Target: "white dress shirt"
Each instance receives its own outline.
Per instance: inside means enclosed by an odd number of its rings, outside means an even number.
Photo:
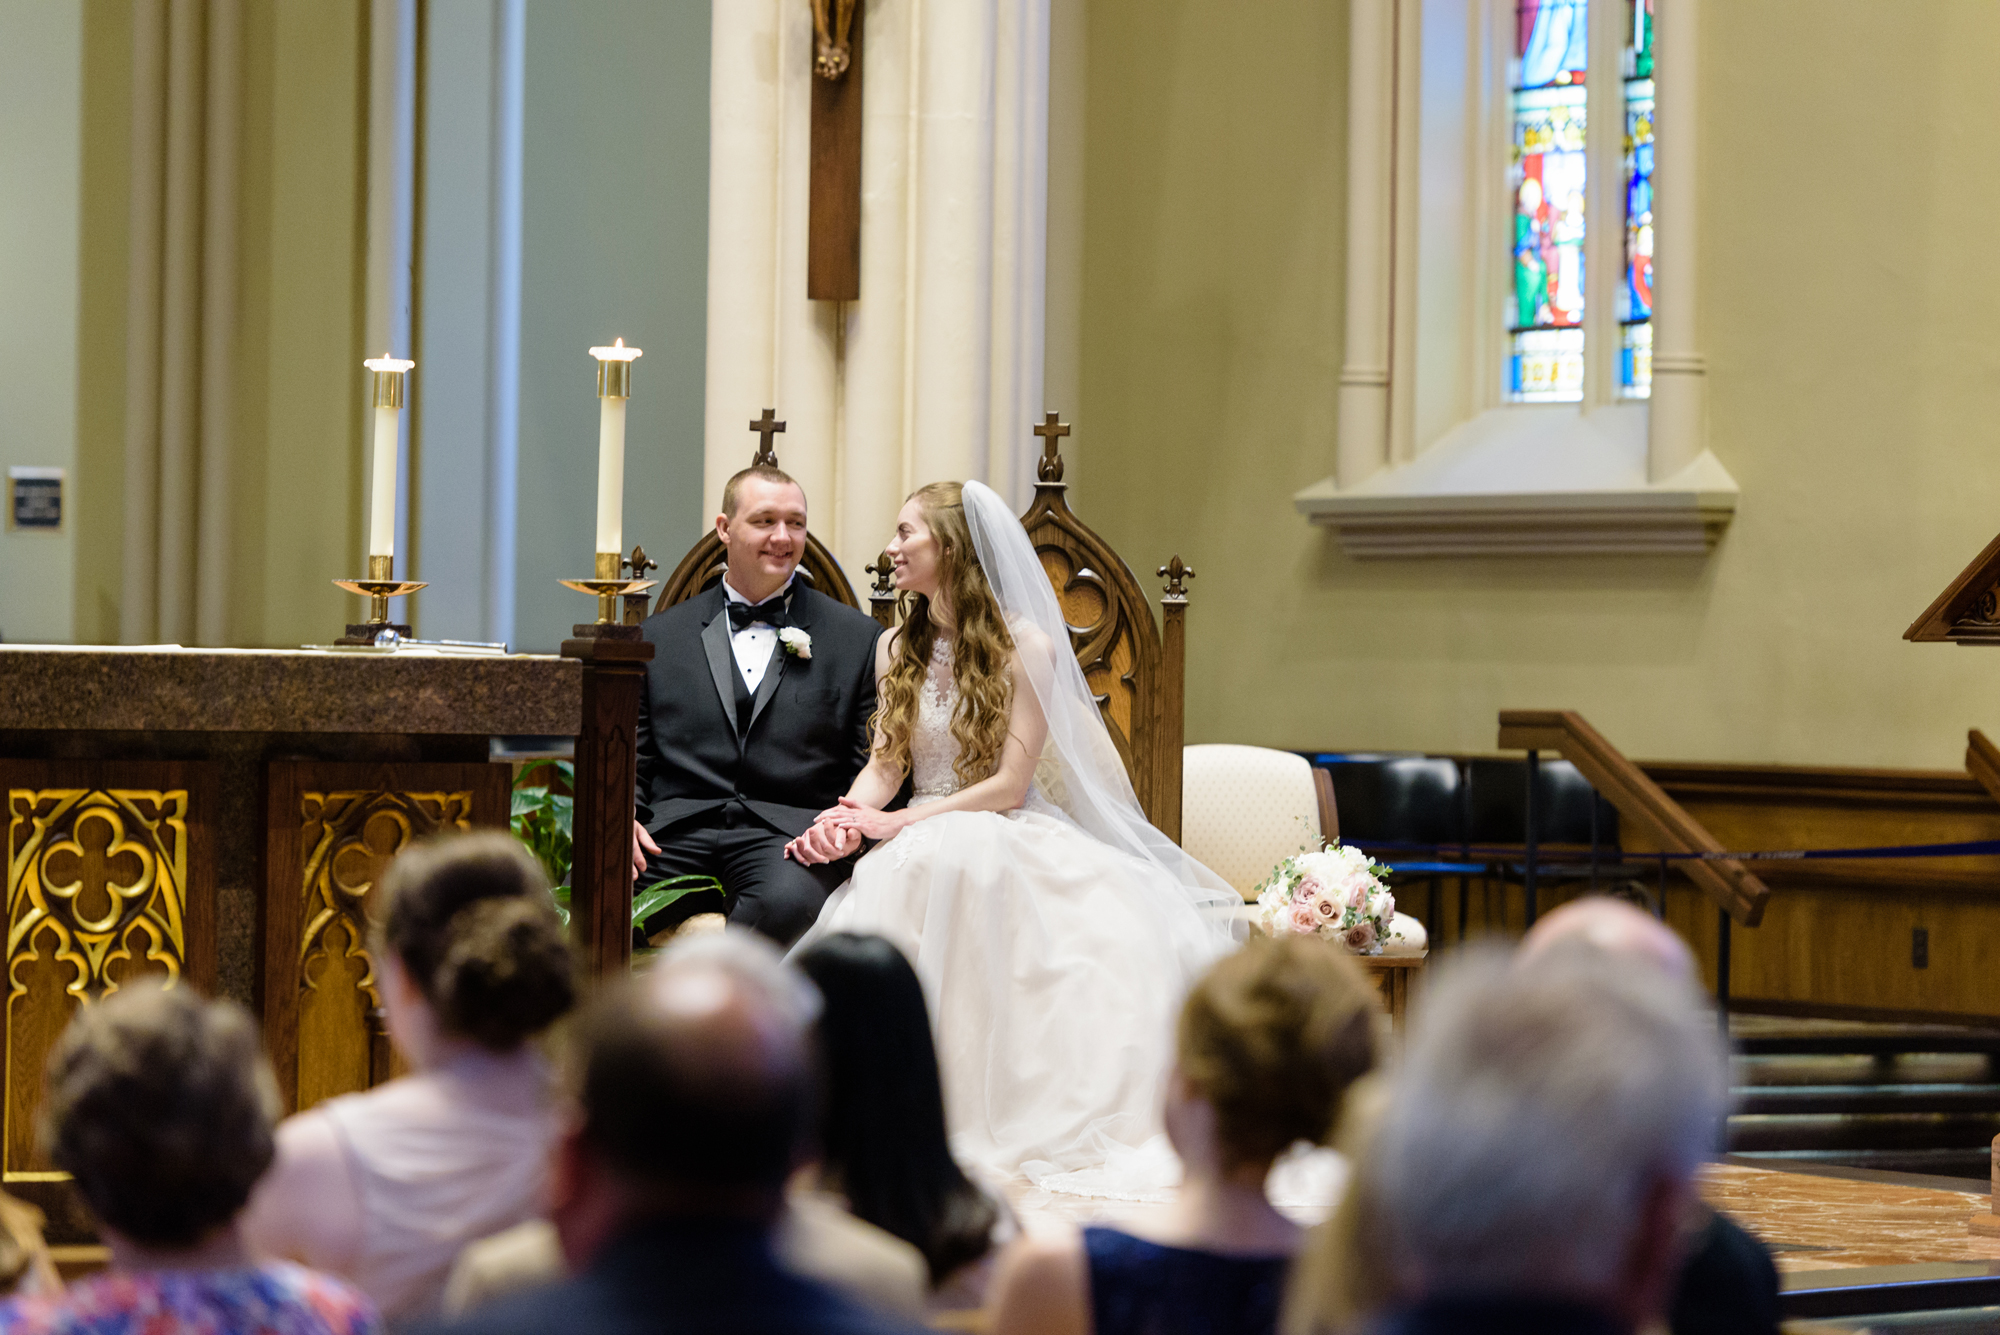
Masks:
[[[763,621],[757,621],[731,633],[731,643],[734,658],[747,690],[754,695],[767,672],[778,644],[778,630]],[[750,601],[733,588],[725,577],[722,583],[727,602],[749,605]],[[790,580],[771,597],[782,597],[792,585]]]

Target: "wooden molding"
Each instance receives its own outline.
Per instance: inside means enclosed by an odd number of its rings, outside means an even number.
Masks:
[[[1624,819],[1641,825],[1654,835],[1664,852],[1717,853],[1724,850],[1705,828],[1574,711],[1511,710],[1501,712],[1498,746],[1507,750],[1552,750],[1571,762]],[[1770,889],[1738,861],[1685,861],[1681,870],[1736,922],[1753,927],[1761,920]]]
[[[1904,639],[1915,642],[1947,641],[1962,644],[2000,644],[2000,536],[1996,536],[1978,557],[1971,562],[1904,633]]]
[[[1980,730],[1975,728],[1969,732],[1965,766],[1966,770],[1996,801],[2000,801],[2000,749]]]

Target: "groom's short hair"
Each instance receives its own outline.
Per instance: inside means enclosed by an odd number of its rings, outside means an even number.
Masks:
[[[753,465],[738,472],[728,479],[723,490],[721,511],[725,516],[734,517],[737,509],[740,488],[745,480],[754,478],[777,484],[799,487],[803,499],[803,487],[792,477],[773,465]]]

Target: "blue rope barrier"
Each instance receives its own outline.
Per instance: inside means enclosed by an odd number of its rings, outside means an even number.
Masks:
[[[1641,858],[1679,861],[1800,861],[1945,858],[2000,855],[2000,839],[1948,843],[1856,848],[1695,852],[1645,852]],[[1429,862],[1474,868],[1494,863],[1525,861],[1529,854],[1525,845],[1468,846],[1460,844],[1446,845],[1388,841],[1346,840],[1340,841],[1372,854],[1378,852],[1423,854]],[[1613,849],[1594,856],[1586,851],[1553,850],[1537,846],[1532,854],[1537,862],[1605,863],[1623,860],[1623,853]]]

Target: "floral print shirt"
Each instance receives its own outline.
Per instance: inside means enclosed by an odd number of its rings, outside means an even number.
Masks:
[[[336,1279],[284,1261],[239,1270],[99,1274],[75,1283],[62,1293],[0,1303],[0,1335],[379,1335],[380,1323],[372,1304],[361,1293]]]

